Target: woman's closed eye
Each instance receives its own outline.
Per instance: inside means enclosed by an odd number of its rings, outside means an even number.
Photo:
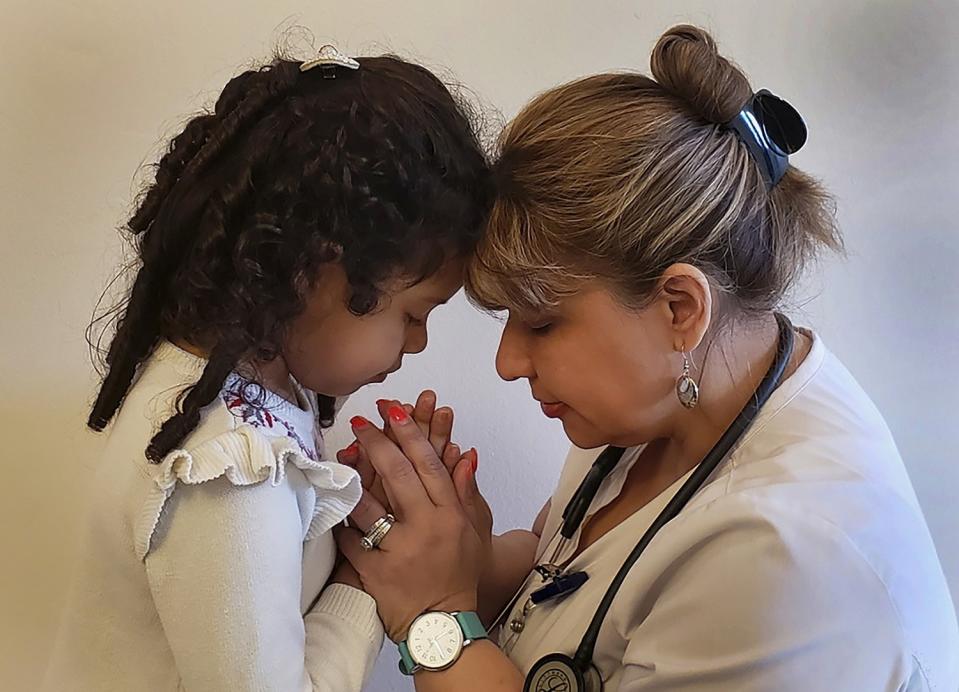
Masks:
[[[542,323],[537,323],[529,325],[529,330],[537,334],[544,334],[548,332],[551,328],[552,324],[548,322]]]
[[[553,327],[555,323],[555,319],[542,317],[537,319],[529,320],[525,323],[528,329],[535,334],[539,335],[543,335],[549,332]]]

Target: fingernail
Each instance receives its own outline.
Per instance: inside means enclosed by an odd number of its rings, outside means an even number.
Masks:
[[[475,474],[478,467],[478,454],[475,448],[471,448],[466,454],[470,457],[471,469],[471,473]]]
[[[343,454],[348,457],[354,457],[358,455],[359,449],[358,442],[354,441],[353,443],[343,450]]]
[[[394,405],[389,408],[388,414],[391,420],[401,424],[405,423],[409,420],[409,416],[403,408],[399,406]]]
[[[365,428],[370,423],[364,417],[360,416],[356,416],[350,419],[351,426],[355,429]]]

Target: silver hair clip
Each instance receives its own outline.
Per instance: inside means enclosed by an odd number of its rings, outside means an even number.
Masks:
[[[359,69],[360,65],[356,60],[340,52],[337,48],[328,44],[321,47],[316,58],[302,63],[300,67],[300,72],[305,72],[318,66],[322,68],[324,73],[325,78],[335,78],[335,67],[342,67],[354,70]]]

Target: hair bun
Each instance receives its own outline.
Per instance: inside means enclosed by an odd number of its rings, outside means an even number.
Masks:
[[[701,28],[689,25],[678,25],[669,29],[661,36],[653,50],[650,61],[652,73],[657,82],[669,92],[686,102],[694,112],[709,122],[723,125],[735,116],[752,95],[752,89],[744,73],[731,62],[719,54],[715,41],[711,35]]]

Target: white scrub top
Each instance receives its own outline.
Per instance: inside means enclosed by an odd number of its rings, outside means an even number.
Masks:
[[[594,657],[608,692],[696,691],[779,692],[821,690],[844,692],[959,690],[959,638],[955,611],[931,537],[894,441],[880,413],[844,367],[812,333],[813,346],[805,361],[775,392],[741,442],[678,516],[660,531],[628,575],[603,625]],[[519,637],[504,626],[499,643],[525,674],[541,656],[556,652],[572,655],[612,578],[647,527],[682,483],[685,477],[578,555],[568,566],[589,573],[587,584],[565,600],[533,609]],[[600,450],[572,450],[565,464],[540,541],[539,555],[553,551],[564,507]],[[587,516],[617,497],[639,450],[631,449],[602,485]],[[529,593],[543,582],[533,573],[506,622],[518,615]],[[579,538],[579,533],[557,562],[567,562]]]

